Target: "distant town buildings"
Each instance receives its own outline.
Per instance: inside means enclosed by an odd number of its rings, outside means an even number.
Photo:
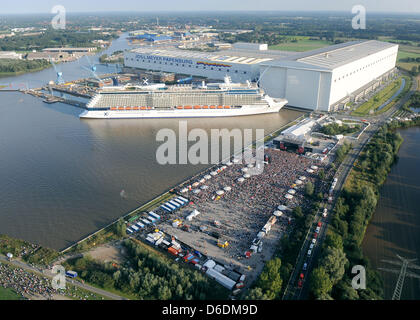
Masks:
[[[23,55],[24,54],[17,53],[14,51],[0,51],[0,59],[13,59],[18,60],[22,59]]]

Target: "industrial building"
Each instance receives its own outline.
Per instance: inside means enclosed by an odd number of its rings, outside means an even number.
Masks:
[[[290,106],[319,111],[331,111],[341,104],[362,98],[367,92],[379,86],[380,82],[387,79],[395,70],[396,61],[398,52],[398,45],[374,40],[368,41],[354,41],[300,53],[271,50],[263,44],[238,43],[233,45],[232,49],[215,52],[200,52],[176,49],[140,48],[125,53],[125,67],[168,72],[203,77],[221,81],[227,74],[235,82],[258,81],[267,94],[275,98],[284,98],[288,100]]]
[[[188,50],[172,49],[164,49],[149,47],[142,47],[125,53],[125,67],[159,71],[171,72],[179,74],[198,76],[216,80],[223,80],[227,74],[235,82],[258,81],[260,74],[260,63],[283,58],[291,54],[290,52],[286,52],[274,50],[267,50],[267,46],[256,44],[234,44],[232,50],[213,52],[200,52]]]
[[[398,52],[398,45],[373,40],[371,41],[357,41],[340,44],[324,48],[296,54],[285,59],[261,63],[261,84],[268,94],[274,97],[281,97],[286,98],[291,106],[320,111],[331,111],[341,103],[345,103],[352,100],[367,88],[377,85],[394,70]]]

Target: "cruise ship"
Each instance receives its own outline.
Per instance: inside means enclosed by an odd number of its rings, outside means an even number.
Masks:
[[[207,117],[227,117],[266,114],[279,112],[288,102],[284,99],[275,99],[265,94],[263,90],[256,85],[249,82],[243,84],[231,82],[230,78],[226,77],[224,83],[220,83],[193,85],[181,85],[167,86],[163,84],[147,84],[142,86],[128,85],[121,87],[106,87],[96,94],[87,105],[87,110],[80,115],[81,118],[100,119],[159,118],[184,118]]]

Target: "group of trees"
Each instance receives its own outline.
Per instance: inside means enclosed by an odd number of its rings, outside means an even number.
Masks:
[[[310,286],[313,297],[317,299],[381,299],[383,295],[383,285],[379,274],[371,268],[369,261],[364,255],[360,247],[368,224],[375,210],[379,196],[379,186],[383,184],[397,153],[402,141],[401,135],[386,125],[378,132],[367,146],[364,154],[360,157],[358,165],[352,173],[354,177],[348,181],[352,184],[346,187],[337,201],[327,238],[323,246],[321,257],[316,268],[311,275]],[[351,268],[356,265],[362,265],[366,268],[368,285],[366,290],[356,291],[351,287]]]
[[[69,261],[69,267],[78,272],[82,279],[106,289],[116,289],[139,299],[175,300],[208,299],[226,299],[228,292],[213,280],[197,271],[178,264],[163,255],[127,238],[123,243],[124,248],[126,249],[128,260],[123,266],[119,267],[111,263],[100,263],[87,257],[75,259]]]
[[[250,300],[272,300],[281,298],[280,294],[282,289],[283,280],[281,274],[281,258],[276,257],[267,262],[255,285],[249,292],[246,298]]]
[[[321,133],[332,136],[339,135],[353,134],[354,133],[360,131],[361,127],[362,126],[358,125],[351,126],[343,124],[344,125],[340,125],[336,123],[332,123],[322,127],[320,130]]]
[[[44,32],[38,35],[28,36],[21,36],[17,35],[12,37],[6,37],[0,40],[0,49],[3,51],[11,51],[18,50],[16,51],[37,49],[38,50],[50,47],[60,47],[64,46],[77,47],[93,47],[92,41],[100,39],[105,40],[110,40],[118,36],[114,34],[109,34],[105,35],[98,32],[82,32],[71,30],[56,31],[51,29]]]
[[[0,59],[0,73],[18,73],[32,71],[36,71],[41,70],[50,66],[50,62],[46,60],[25,60],[5,59]]]
[[[350,151],[352,149],[352,145],[346,142],[344,142],[344,144],[337,149],[336,154],[336,160],[339,164],[340,163],[344,160],[346,156]]]

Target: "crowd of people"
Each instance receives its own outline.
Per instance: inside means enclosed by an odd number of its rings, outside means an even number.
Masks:
[[[12,289],[23,297],[28,298],[35,296],[42,297],[46,299],[51,299],[52,295],[55,291],[51,286],[51,282],[48,278],[39,276],[32,273],[26,271],[20,268],[15,268],[5,264],[0,263],[0,286],[6,288]]]
[[[308,169],[315,165],[315,161],[289,152],[266,148],[265,153],[270,162],[264,165],[261,174],[244,177],[256,164],[250,164],[240,158],[225,166],[224,170],[219,170],[218,174],[194,187],[185,192],[185,184],[183,195],[189,198],[194,203],[194,207],[204,215],[197,220],[208,219],[209,216],[221,219],[222,225],[221,231],[232,244],[228,250],[234,255],[243,256],[243,250],[250,247],[252,241],[256,236],[256,231],[260,230],[267,222],[269,218],[277,209],[279,205],[284,205],[291,209],[297,206],[305,207],[310,205],[311,200],[307,199],[304,192],[305,183],[311,182],[315,184],[317,180],[317,172],[307,173]],[[284,233],[288,228],[288,213],[285,212],[283,217],[279,219],[278,225]],[[290,189],[294,189],[295,193],[290,200],[285,197]],[[306,178],[299,186],[294,183],[302,176]]]

